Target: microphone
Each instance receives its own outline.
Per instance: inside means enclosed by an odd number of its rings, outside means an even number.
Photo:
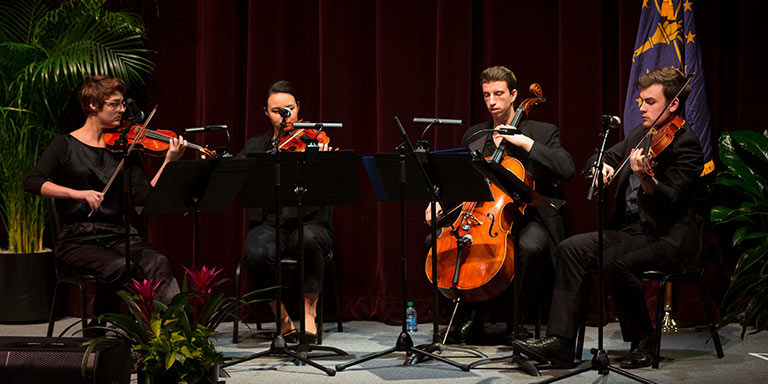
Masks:
[[[602,115],[601,118],[602,124],[605,126],[609,126],[610,128],[614,128],[614,129],[619,127],[621,123],[621,119],[617,116],[611,115]]]
[[[140,122],[144,120],[145,116],[144,112],[137,106],[135,102],[132,98],[125,99],[126,106],[126,110],[128,113],[128,119],[136,123]]]
[[[498,129],[493,129],[503,135],[509,135],[522,134],[522,133],[519,129],[515,128],[496,128]]]
[[[292,124],[296,128],[308,128],[312,129],[327,128],[337,129],[343,127],[343,123],[327,123],[317,122],[319,123],[311,122],[297,122]]]
[[[467,245],[471,245],[473,242],[473,237],[470,235],[472,234],[464,234],[466,235],[462,236],[461,241],[462,241]]]
[[[292,112],[289,108],[280,108],[278,111],[279,115],[284,118],[287,118],[291,116]]]
[[[414,118],[413,121],[414,123],[425,124],[459,125],[463,124],[461,119],[451,119],[429,118]]]
[[[229,126],[225,125],[206,125],[208,126],[193,127],[189,128],[185,128],[184,131],[186,133],[197,133],[213,131],[220,130],[227,130]]]

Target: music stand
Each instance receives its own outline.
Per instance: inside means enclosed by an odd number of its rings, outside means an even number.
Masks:
[[[445,185],[441,185],[439,193],[447,199],[458,201],[465,199],[474,199],[480,201],[491,201],[493,197],[484,178],[472,168],[469,154],[439,154],[414,153],[410,146],[412,156],[407,157],[408,152],[402,149],[399,154],[377,154],[364,160],[370,179],[378,200],[382,202],[392,202],[396,201],[400,203],[401,231],[402,297],[402,328],[394,347],[362,357],[344,364],[336,365],[337,371],[341,371],[351,366],[395,352],[406,352],[408,357],[413,353],[423,357],[430,357],[468,372],[469,368],[466,364],[459,363],[434,354],[421,348],[415,347],[406,327],[405,312],[407,305],[407,259],[405,246],[406,242],[405,202],[425,202],[434,201],[436,187],[429,180],[447,181]],[[439,338],[438,309],[439,292],[436,285],[436,264],[433,264],[433,315],[434,339]],[[460,183],[454,183],[456,172],[460,172],[465,179]],[[424,163],[429,163],[429,171],[425,170]]]
[[[301,312],[300,344],[292,346],[287,346],[281,334],[280,323],[281,312],[278,307],[276,318],[277,331],[269,349],[223,365],[230,366],[264,356],[288,355],[298,362],[308,364],[325,372],[330,376],[335,375],[335,370],[325,367],[310,360],[308,353],[315,350],[327,351],[344,356],[349,354],[337,348],[308,344],[306,340],[306,328],[303,303],[305,295],[304,283],[303,226],[304,206],[321,206],[353,204],[357,198],[357,189],[359,182],[359,156],[352,151],[342,151],[322,152],[309,150],[304,152],[256,153],[249,153],[246,161],[250,162],[251,176],[245,183],[240,191],[240,200],[244,208],[276,208],[276,214],[284,207],[298,207],[299,251],[297,257],[299,290],[301,297]],[[279,227],[276,231],[276,250],[277,254],[275,269],[276,284],[280,285],[280,266]],[[277,301],[282,297],[278,288]]]
[[[200,253],[199,232],[199,213],[201,209],[208,210],[225,210],[232,203],[232,199],[225,201],[218,198],[216,193],[208,194],[209,180],[214,169],[220,160],[191,160],[187,161],[175,161],[168,163],[144,205],[135,208],[140,215],[149,215],[175,213],[184,213],[193,212],[193,254],[192,267],[197,268],[199,264]]]

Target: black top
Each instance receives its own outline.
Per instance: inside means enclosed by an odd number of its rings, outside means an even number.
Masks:
[[[242,151],[236,157],[246,157],[248,153],[261,153],[270,151],[273,147],[272,132],[268,132],[261,135],[250,138]],[[304,222],[322,223],[330,228],[332,227],[332,207],[320,207],[304,206]],[[264,223],[274,225],[275,221],[274,208],[249,208],[248,211],[251,227]],[[281,225],[298,225],[298,207],[282,207],[281,212]]]
[[[658,182],[653,196],[646,195],[642,187],[638,189],[637,196],[639,218],[644,232],[653,242],[651,246],[656,253],[663,256],[661,260],[665,268],[678,268],[682,266],[699,266],[695,259],[698,253],[698,238],[694,213],[691,208],[696,184],[703,168],[703,154],[700,142],[686,122],[676,133],[673,142],[653,160],[657,163],[655,170],[655,177]],[[646,131],[645,127],[640,124],[632,130],[626,139],[607,149],[604,155],[604,162],[615,169],[630,153],[633,148],[643,137]],[[612,227],[620,227],[628,221],[626,214],[626,190],[630,184],[631,168],[628,163],[613,177],[617,185],[615,214],[610,223]],[[597,159],[595,154],[587,162],[585,168],[590,166]]]
[[[122,154],[113,152],[105,148],[93,147],[85,144],[69,134],[55,137],[24,181],[24,188],[28,192],[40,195],[42,185],[49,180],[58,185],[78,190],[103,190],[122,158]],[[63,225],[61,236],[66,233],[68,239],[80,239],[122,234],[124,230],[122,226],[124,221],[123,208],[123,172],[130,172],[131,193],[135,202],[141,206],[153,189],[145,177],[139,154],[134,152],[129,157],[127,163],[116,177],[106,194],[98,210],[88,217],[91,210],[86,201],[71,199],[59,199],[56,204],[56,210]]]

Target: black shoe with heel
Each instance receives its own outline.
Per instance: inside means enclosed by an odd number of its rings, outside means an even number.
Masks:
[[[286,343],[291,344],[295,344],[299,342],[299,334],[297,330],[293,329],[291,330],[283,333],[282,335]]]

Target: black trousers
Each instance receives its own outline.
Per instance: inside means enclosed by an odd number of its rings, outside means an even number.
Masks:
[[[637,341],[653,332],[651,320],[646,306],[644,293],[639,275],[645,270],[661,270],[657,253],[650,248],[651,240],[642,231],[639,223],[632,223],[618,230],[604,230],[604,250],[603,271],[607,290],[613,297],[618,313],[624,341]],[[573,236],[565,240],[559,245],[554,288],[547,330],[548,336],[558,336],[574,339],[585,312],[586,306],[585,287],[589,284],[597,267],[598,255],[598,240],[597,231]]]
[[[259,288],[274,286],[274,269],[276,264],[275,255],[275,226],[263,223],[254,227],[248,232],[245,243],[245,266],[252,282]],[[333,246],[333,232],[325,223],[307,222],[304,226],[304,256],[305,268],[304,275],[305,293],[321,293],[323,285],[324,265]],[[280,250],[282,257],[295,259],[298,253],[298,228],[294,225],[282,225],[280,231]]]
[[[114,293],[128,283],[125,262],[125,240],[121,233],[112,237],[86,242],[64,242],[59,244],[56,254],[59,268],[66,273],[80,274],[84,273],[93,275],[99,281],[107,286],[107,291],[100,291],[96,293],[94,306],[97,313],[118,312],[120,300]],[[179,287],[167,258],[137,235],[131,235],[130,240],[130,250],[133,267],[131,277],[138,280],[151,279],[155,281],[161,281],[156,294],[156,299],[166,304],[170,303],[172,298],[179,292]]]

